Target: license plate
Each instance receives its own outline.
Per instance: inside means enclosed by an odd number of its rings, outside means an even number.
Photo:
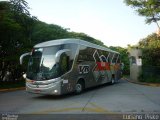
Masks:
[[[33,90],[37,93],[40,93],[42,91],[40,90]]]

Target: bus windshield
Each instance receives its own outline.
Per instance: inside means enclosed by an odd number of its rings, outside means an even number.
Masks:
[[[29,60],[28,68],[27,73],[27,78],[34,80],[43,80],[52,79],[60,76],[61,75],[60,66],[59,68],[59,63],[54,60],[56,60],[56,56],[55,58],[57,52],[63,48],[62,45],[58,45],[56,46],[49,47],[43,48],[35,48],[32,52],[32,54]]]
[[[78,45],[70,43],[72,44],[64,44],[47,47],[39,48],[34,48],[30,57],[28,65],[27,76],[28,79],[40,81],[45,80],[53,79],[59,77],[67,72],[71,69],[76,53],[77,49],[77,46]],[[63,50],[67,50],[70,52],[65,51]]]

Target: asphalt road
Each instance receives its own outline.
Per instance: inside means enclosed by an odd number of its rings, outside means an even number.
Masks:
[[[49,114],[58,113],[77,114],[100,113],[116,114],[119,113],[160,113],[160,87],[155,87],[140,85],[132,83],[130,83],[124,80],[120,80],[120,82],[116,84],[112,85],[106,85],[86,90],[85,92],[79,95],[70,94],[61,96],[47,96],[36,94],[27,93],[25,90],[22,90],[10,92],[1,92],[0,95],[0,113],[6,113],[29,114]]]

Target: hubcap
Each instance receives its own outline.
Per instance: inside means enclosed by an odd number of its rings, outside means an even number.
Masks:
[[[112,77],[112,85],[114,83],[114,79]]]
[[[76,92],[79,93],[82,91],[82,87],[81,84],[77,83],[79,84],[76,84]]]

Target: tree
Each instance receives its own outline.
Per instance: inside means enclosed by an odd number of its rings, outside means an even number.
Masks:
[[[136,10],[140,16],[142,16],[146,17],[146,23],[150,24],[150,23],[154,22],[156,23],[159,30],[160,30],[160,26],[159,26],[158,22],[160,19],[160,0],[124,0],[125,4],[134,8],[135,10],[136,8]]]
[[[100,41],[95,39],[83,33],[68,32],[67,29],[64,28],[58,25],[52,24],[48,24],[40,21],[35,17],[30,15],[28,3],[24,0],[11,0],[7,1],[0,1],[0,38],[1,36],[0,45],[0,81],[4,79],[8,72],[9,74],[10,72],[10,77],[6,77],[9,79],[13,81],[19,77],[21,76],[23,67],[19,65],[19,58],[21,54],[30,51],[33,46],[34,45],[38,43],[50,40],[66,38],[80,38],[85,40],[96,44],[102,45],[104,44]]]
[[[70,32],[68,34],[70,38],[75,38],[84,40],[98,45],[105,46],[106,47],[103,43],[102,41],[101,43],[101,41],[94,38],[84,33]]]
[[[32,38],[31,38],[33,42],[33,44],[35,44],[46,41],[51,40],[66,38],[70,37],[68,35],[68,34],[67,30],[58,25],[52,24],[48,24],[44,22],[38,21],[33,25],[35,25],[33,29]]]
[[[32,16],[31,17],[28,11],[27,12],[28,8],[27,3],[23,0],[10,0],[9,2],[7,1],[1,1],[0,4],[0,34],[1,38],[0,45],[0,80],[4,79],[7,72],[9,72],[12,77],[10,77],[10,80],[12,80],[16,79],[17,75],[21,76],[20,75],[18,72],[19,64],[19,58],[20,54],[21,54],[28,49],[28,42],[31,35],[30,34],[32,31],[33,26],[34,28],[34,23],[33,25],[34,20]]]
[[[11,7],[12,11],[14,11],[15,14],[18,14],[16,13],[20,14],[24,14],[28,16],[30,16],[30,14],[28,10],[29,8],[28,3],[24,0],[10,0],[10,2],[9,3],[13,6]]]
[[[145,38],[141,39],[139,42],[139,47],[142,48],[148,48],[153,49],[151,48],[156,48],[160,49],[160,36],[157,36],[156,33],[152,33],[154,34],[149,35]]]
[[[30,7],[29,9],[28,3],[24,0],[10,0],[9,4],[11,5],[10,8],[10,10],[13,14],[14,19],[23,27],[23,32],[25,36],[25,38],[27,38],[30,42],[31,45],[31,36],[34,25],[34,22],[38,19],[34,16],[31,16],[30,12],[29,11]]]
[[[149,35],[145,38],[143,38],[143,39],[139,41],[139,43],[138,47],[142,49],[143,51],[143,65],[146,66],[150,65],[155,66],[160,66],[160,53],[159,55],[160,51],[160,37],[158,36],[154,33],[150,35]]]

